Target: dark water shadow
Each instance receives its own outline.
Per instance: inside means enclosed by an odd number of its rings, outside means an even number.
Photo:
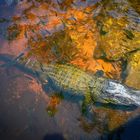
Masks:
[[[138,108],[136,107],[138,106],[132,105],[130,105],[126,106],[128,105],[124,105],[116,104],[118,105],[110,103],[106,103],[96,102],[95,105],[97,107],[104,107],[116,110],[129,111],[133,111]]]
[[[118,128],[109,133],[102,136],[101,136],[100,140],[140,140],[140,132],[139,134],[140,130],[139,132],[140,128],[140,116],[137,116]]]
[[[46,134],[43,139],[44,140],[65,140],[62,134],[55,133],[57,134]]]

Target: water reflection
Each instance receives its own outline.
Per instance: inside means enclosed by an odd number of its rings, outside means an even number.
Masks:
[[[24,57],[24,62],[28,62],[29,59],[33,62],[31,58],[33,58],[41,63],[42,65],[52,63],[67,63],[75,65],[85,70],[90,73],[95,73],[100,70],[103,71],[105,76],[111,78],[119,80],[124,80],[128,85],[139,88],[140,78],[134,75],[139,75],[140,62],[135,58],[139,55],[138,51],[140,48],[140,17],[139,4],[138,0],[133,1],[119,0],[120,1],[112,0],[103,0],[105,1],[97,0],[90,1],[86,0],[68,0],[64,1],[58,0],[51,1],[51,0],[44,1],[34,0],[27,1],[25,0],[17,4],[16,9],[20,11],[10,18],[4,17],[0,18],[0,25],[7,23],[9,24],[7,31],[6,41],[13,46],[19,41],[23,42],[24,39],[28,41],[21,47],[21,51],[28,47],[30,47]],[[110,118],[107,123],[108,123],[108,131],[116,128],[123,124],[127,119],[129,115],[127,111],[113,110],[111,109],[95,108],[96,115],[101,114],[99,115],[106,114],[106,118]],[[127,75],[126,79],[122,79],[121,74],[125,71],[127,71]],[[138,82],[134,85],[134,80],[136,77]],[[125,69],[123,67],[124,63],[125,61],[127,65]],[[103,118],[99,117],[101,123]],[[136,66],[133,69],[133,63]],[[118,124],[113,122],[117,120]],[[132,82],[133,75],[135,77]],[[122,115],[119,115],[121,111]],[[34,70],[34,67],[31,68]],[[14,49],[18,49],[18,47]],[[113,114],[115,111],[115,115]]]

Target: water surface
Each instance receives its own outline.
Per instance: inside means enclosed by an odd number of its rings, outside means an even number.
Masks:
[[[14,1],[8,4],[5,2],[0,2],[0,62],[3,63],[7,62],[15,58],[24,52],[24,61],[33,71],[35,68],[32,64],[37,61],[43,65],[53,63],[71,64],[84,70],[88,73],[92,73],[94,74],[99,71],[103,71],[104,76],[110,78],[121,81],[131,87],[140,89],[140,50],[140,4],[139,0],[132,1],[130,0],[53,0],[55,1],[47,0],[24,0],[22,1]],[[8,139],[12,137],[14,139],[37,139],[39,140],[56,138],[72,140],[101,139],[119,139],[123,140],[127,139],[139,139],[140,135],[139,136],[136,130],[139,130],[140,126],[135,124],[139,119],[139,108],[135,110],[125,110],[102,107],[94,107],[95,119],[97,121],[96,125],[88,123],[85,119],[81,117],[79,108],[77,104],[70,102],[55,95],[53,89],[45,90],[37,79],[24,70],[13,66],[6,68],[0,68],[0,113],[0,134],[3,139]],[[55,113],[52,118],[47,111],[49,106]],[[49,97],[50,93],[54,96]]]

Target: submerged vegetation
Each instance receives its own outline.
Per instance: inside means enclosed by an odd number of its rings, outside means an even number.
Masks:
[[[100,13],[95,17],[97,21],[97,27],[99,28],[100,32],[100,36],[98,41],[98,45],[95,52],[95,57],[98,58],[102,57],[103,58],[107,58],[108,60],[112,60],[116,61],[122,59],[120,58],[126,59],[128,53],[131,53],[132,51],[139,50],[140,48],[140,31],[139,29],[140,25],[134,20],[138,20],[139,18],[139,14],[129,5],[131,5],[129,2],[125,1],[121,0],[123,1],[113,2],[115,1],[104,1],[103,5],[103,8],[101,8]]]

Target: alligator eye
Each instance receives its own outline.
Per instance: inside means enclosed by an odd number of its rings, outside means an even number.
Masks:
[[[108,82],[107,89],[106,90],[112,91],[110,90],[115,90],[116,84],[112,82]]]
[[[117,83],[113,82],[109,82],[109,86],[114,87],[118,86],[117,85]]]

